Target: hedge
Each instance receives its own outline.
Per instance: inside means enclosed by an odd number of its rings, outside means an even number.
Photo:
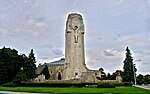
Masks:
[[[4,87],[17,87],[19,85],[12,83],[7,83],[5,84],[1,85]]]
[[[117,86],[132,86],[132,83],[130,82],[122,82],[120,83],[114,83],[116,87]]]
[[[91,85],[97,85],[97,83],[39,83],[32,82],[28,83],[21,83],[15,86],[28,87],[85,87]],[[2,85],[6,87],[8,85]],[[10,86],[11,87],[9,84],[8,87]]]
[[[102,82],[103,83],[98,83],[97,86],[97,88],[115,88],[116,87],[114,83]]]
[[[32,82],[28,83],[22,83],[18,84],[10,83],[4,84],[1,86],[8,87],[15,87],[19,86],[26,87],[96,87],[97,86],[99,88],[114,88],[116,86],[131,86],[133,85],[129,82],[115,83],[104,82],[98,83],[39,83]]]

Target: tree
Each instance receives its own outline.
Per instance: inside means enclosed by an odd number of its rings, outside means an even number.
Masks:
[[[45,79],[49,79],[50,78],[49,69],[48,71],[48,66],[46,64],[43,70],[42,70],[40,74],[44,74],[45,75]]]
[[[4,48],[0,49],[0,84],[7,83],[7,82],[11,82],[14,78],[16,75],[20,70],[23,64],[21,61],[21,55],[18,55],[18,51],[17,50],[3,47]]]
[[[123,71],[121,70],[116,70],[115,74],[116,72],[116,75],[121,75],[122,76],[123,75]]]
[[[137,84],[140,85],[144,84],[144,78],[143,80],[144,76],[141,74],[140,73],[137,77]]]
[[[133,65],[133,60],[132,55],[128,47],[126,49],[126,56],[124,61],[122,62],[124,63],[123,70],[123,74],[122,78],[123,76],[123,81],[126,82],[133,82],[135,85],[134,81],[135,83],[134,79],[135,73],[137,70],[135,67],[134,63]]]
[[[110,80],[111,79],[111,75],[112,74],[108,73],[106,78],[108,78],[105,80]]]
[[[103,68],[99,68],[99,70],[101,73],[101,80],[106,80],[107,78],[107,77],[105,73]]]
[[[29,79],[33,79],[35,76],[35,71],[36,67],[35,62],[36,64],[35,57],[33,51],[33,49],[31,49],[31,52],[30,52],[28,57],[25,57],[25,63],[23,67],[23,70],[26,74],[28,78]]]
[[[111,77],[110,75],[110,80],[116,80],[117,73],[116,75],[116,73],[112,73]]]
[[[21,71],[20,72],[19,71],[13,80],[13,83],[18,84],[19,84],[24,81],[27,81],[27,77],[26,74]]]
[[[99,71],[103,72],[105,70],[103,68],[99,68]]]
[[[142,84],[150,84],[150,75],[148,74],[144,76],[145,75],[139,74],[137,77],[137,84],[141,85]]]
[[[150,75],[148,74],[144,76],[144,84],[150,84]]]

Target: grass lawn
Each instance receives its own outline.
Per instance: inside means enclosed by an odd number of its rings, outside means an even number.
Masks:
[[[145,90],[140,88],[128,86],[129,87],[125,86],[127,87],[120,86],[122,87],[110,88],[77,88],[73,87],[67,88],[60,88],[44,87],[0,87],[0,91],[8,91],[23,92],[32,92],[47,93],[57,94],[60,93],[65,93],[63,94],[69,93],[74,94],[72,93],[77,93],[82,94],[80,93],[84,93],[88,94],[86,93],[93,94],[91,93],[96,94],[96,93],[99,94],[150,94],[150,90]]]

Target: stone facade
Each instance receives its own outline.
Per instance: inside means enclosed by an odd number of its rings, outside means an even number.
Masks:
[[[85,31],[84,26],[83,19],[81,15],[76,13],[71,13],[73,14],[69,14],[69,15],[66,22],[65,39],[65,62],[63,74],[63,80],[67,80],[78,79],[81,81],[86,82],[93,82],[97,81],[97,78],[95,77],[101,77],[101,72],[98,70],[90,70],[86,67],[85,63],[85,59],[84,44],[84,35]]]
[[[44,69],[45,65],[49,66],[48,67],[49,72],[50,76],[49,80],[61,80],[62,79],[62,77],[63,73],[62,75],[64,68],[64,63],[65,59],[63,58],[61,59],[50,63],[46,63],[42,65],[38,66],[38,68],[36,70],[36,75],[39,75],[42,70]],[[57,79],[60,78],[61,78],[61,79]]]
[[[80,78],[82,74],[82,72],[86,72],[85,60],[84,53],[84,26],[82,16],[78,14],[70,14],[68,17],[66,24],[65,39],[66,39],[65,44],[65,68],[64,73],[63,80],[67,80]]]
[[[70,81],[75,80],[79,82],[98,82],[97,76],[101,78],[101,72],[98,70],[90,70],[86,67],[85,62],[84,42],[84,35],[85,31],[84,26],[83,19],[81,15],[76,13],[71,13],[73,14],[69,14],[69,15],[66,22],[65,37],[65,59],[64,64],[60,65],[56,63],[58,62],[52,63],[48,63],[50,64],[54,64],[57,66],[48,66],[49,72],[51,76],[49,80],[61,80],[65,81],[70,80]],[[37,69],[37,72],[41,71]],[[61,75],[61,79],[59,79],[60,77]]]

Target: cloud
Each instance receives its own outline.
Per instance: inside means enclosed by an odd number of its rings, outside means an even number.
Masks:
[[[123,3],[125,0],[116,0],[116,3],[119,4]]]
[[[136,62],[137,68],[138,75],[139,74],[148,74],[149,72],[149,65],[150,67],[149,61],[145,62],[147,61],[143,61],[139,62]]]
[[[48,57],[43,57],[40,59],[48,59]]]
[[[38,37],[45,31],[46,25],[43,21],[33,16],[28,16],[30,17],[27,17],[21,22],[19,24],[16,28],[16,31],[22,33],[23,33],[30,36],[37,37]]]
[[[150,14],[147,14],[147,7],[144,5],[148,2],[137,0],[139,1],[133,0],[134,1],[128,0],[115,0],[109,1],[105,0],[99,1],[101,0],[71,0],[69,1],[65,0],[61,1],[57,0],[56,1],[46,0],[44,2],[41,0],[5,0],[1,0],[0,7],[0,45],[6,45],[10,47],[14,47],[18,49],[24,53],[28,53],[30,48],[34,48],[37,56],[37,62],[49,62],[55,58],[63,56],[64,36],[64,30],[67,13],[73,12],[75,11],[82,14],[85,26],[85,45],[86,59],[87,66],[94,69],[95,68],[104,67],[107,71],[111,72],[116,69],[121,68],[122,62],[124,60],[123,56],[125,55],[125,47],[129,46],[134,53],[137,59],[142,59],[144,64],[149,63],[149,46],[150,40],[149,35],[149,31],[147,31],[147,18]],[[141,65],[145,67],[141,67],[139,71],[145,71],[149,72],[148,66]]]
[[[130,36],[123,36],[119,38],[120,41],[126,44],[130,44],[134,42],[134,38]]]
[[[105,56],[114,56],[114,52],[113,54],[110,50],[104,50],[103,53]]]
[[[103,50],[103,55],[106,56],[117,56],[121,54],[121,52],[117,50],[111,49],[107,49],[109,50]]]
[[[0,38],[7,36],[9,32],[8,31],[7,29],[2,27],[1,29],[0,27]]]
[[[134,51],[134,53],[145,55],[150,55],[150,51]]]
[[[63,56],[63,52],[62,48],[55,48],[51,50],[53,51],[52,52],[57,56]]]

